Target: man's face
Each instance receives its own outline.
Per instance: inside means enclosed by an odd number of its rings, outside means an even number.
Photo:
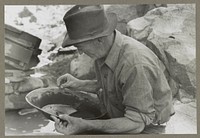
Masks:
[[[78,50],[81,54],[83,52],[95,60],[96,59],[101,58],[101,50],[97,47],[99,46],[94,45],[96,44],[93,42],[97,40],[91,40],[93,41],[88,41],[76,44],[74,44],[75,48],[76,46]]]

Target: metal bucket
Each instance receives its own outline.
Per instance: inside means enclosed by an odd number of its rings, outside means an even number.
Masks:
[[[43,110],[42,107],[43,107],[50,104],[56,104],[69,105],[78,111],[76,112],[71,114],[70,116],[78,117],[86,119],[97,119],[104,118],[105,114],[102,113],[100,109],[101,109],[99,105],[99,101],[95,98],[85,93],[77,92],[71,92],[64,89],[60,89],[56,87],[51,87],[53,88],[45,88],[37,89],[27,94],[25,98],[26,98],[26,100],[29,104],[37,109],[42,112],[45,117],[51,120],[53,119],[49,116],[53,115]]]

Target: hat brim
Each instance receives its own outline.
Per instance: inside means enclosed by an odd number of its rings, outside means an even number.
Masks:
[[[104,30],[104,31],[98,34],[93,36],[87,37],[80,39],[70,39],[68,35],[67,33],[63,41],[62,46],[63,47],[68,47],[72,45],[86,41],[87,41],[101,37],[110,35],[115,29],[117,25],[117,18],[116,14],[112,13],[109,13],[107,14],[108,18],[108,22],[109,22],[107,27]]]

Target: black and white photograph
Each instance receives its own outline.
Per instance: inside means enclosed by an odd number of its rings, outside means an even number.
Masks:
[[[197,134],[197,97],[196,64],[196,3],[160,4],[156,3],[154,4],[119,4],[67,5],[61,4],[53,5],[27,5],[29,4],[4,5],[4,47],[5,79],[4,105],[5,113],[4,125],[5,129],[5,136],[39,136],[86,135],[114,135],[185,134]]]

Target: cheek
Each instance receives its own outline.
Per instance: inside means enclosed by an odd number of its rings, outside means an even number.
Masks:
[[[78,50],[79,54],[83,54],[84,53],[89,56],[90,54],[90,53],[87,49],[83,48],[78,48]]]
[[[84,53],[89,56],[93,58],[95,57],[97,49],[93,46],[95,45],[89,44],[84,44],[83,46],[83,44],[79,47],[77,47],[80,54],[83,53]]]
[[[84,53],[81,49],[78,49],[78,51],[80,55]]]

